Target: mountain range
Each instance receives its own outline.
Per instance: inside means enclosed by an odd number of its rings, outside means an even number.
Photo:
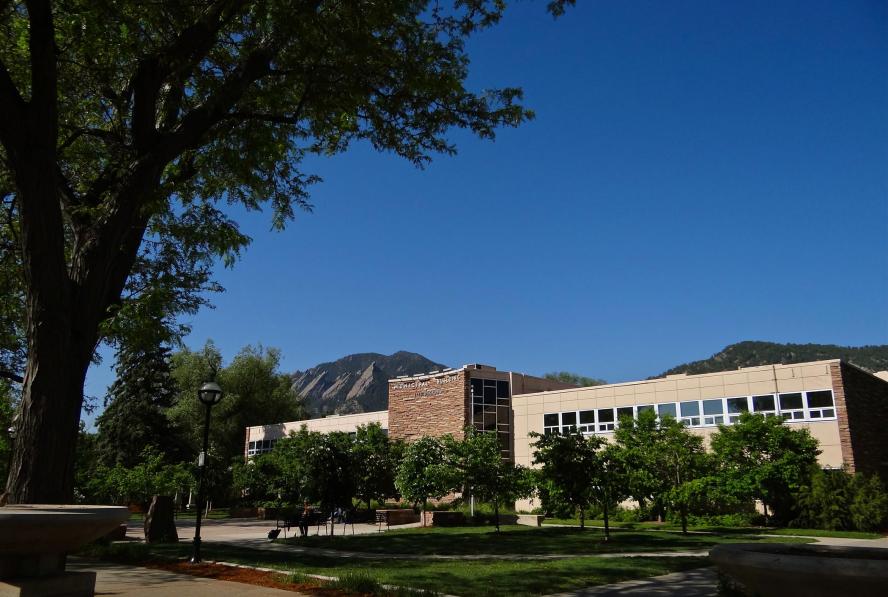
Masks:
[[[413,375],[441,369],[447,367],[416,353],[402,351],[389,355],[370,353],[354,354],[292,374],[293,388],[305,399],[305,405],[312,417],[334,414],[347,414],[384,410],[388,408],[387,380],[402,375]],[[872,372],[888,369],[888,345],[854,347],[820,344],[787,344],[759,341],[745,341],[729,345],[709,358],[676,366],[657,376],[681,373],[695,374],[734,370],[738,368],[777,363],[785,364],[839,358]]]
[[[389,355],[370,353],[353,354],[331,362],[323,363],[304,371],[292,373],[293,387],[304,399],[305,405],[312,417],[334,414],[347,414],[385,410],[388,406],[388,379],[403,375],[413,375],[441,369],[446,367],[419,354],[403,351]]]

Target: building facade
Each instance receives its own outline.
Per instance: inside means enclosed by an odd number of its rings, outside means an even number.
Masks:
[[[598,434],[610,439],[623,416],[637,417],[640,412],[650,409],[659,417],[672,416],[707,440],[720,424],[728,425],[737,421],[743,412],[782,417],[791,427],[807,429],[819,442],[821,466],[878,474],[888,479],[888,434],[885,423],[888,419],[888,373],[871,374],[839,360],[828,360],[800,364],[751,367],[732,371],[694,375],[682,374],[647,380],[527,394],[513,397],[514,443],[515,463],[531,467],[533,458],[532,433],[564,432],[576,429],[586,434]],[[532,501],[520,504],[525,508],[535,507]]]
[[[730,371],[695,375],[672,375],[660,378],[580,388],[556,381],[475,364],[389,380],[389,410],[329,417],[246,428],[245,458],[270,451],[277,440],[304,426],[318,432],[340,431],[354,433],[359,425],[378,423],[393,438],[409,441],[425,436],[453,435],[461,438],[466,427],[498,434],[503,457],[525,466],[532,466],[534,433],[574,431],[612,438],[621,418],[649,410],[659,417],[673,416],[707,441],[720,425],[733,425],[744,411],[783,418],[791,427],[807,429],[819,442],[821,466],[877,474],[888,480],[888,372],[872,374],[837,359],[796,364],[757,366]],[[530,501],[518,503],[520,509],[532,509],[536,504]]]
[[[411,376],[403,376],[388,381],[389,410],[328,417],[246,428],[245,437],[245,458],[270,451],[277,440],[305,426],[311,431],[325,432],[338,431],[354,433],[359,425],[378,422],[392,438],[410,441],[423,436],[439,436],[447,434],[462,438],[465,427],[474,426],[477,430],[497,433],[503,456],[512,459],[512,418],[511,403],[513,394],[553,390],[574,387],[561,382],[509,371],[498,371],[495,367],[479,364],[469,364],[457,369],[447,369]]]

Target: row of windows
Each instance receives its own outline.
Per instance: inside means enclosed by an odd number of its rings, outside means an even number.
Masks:
[[[510,421],[511,417],[510,398],[510,385],[508,381],[481,379],[471,379],[472,419],[472,424],[476,430],[486,432],[493,432],[497,433],[503,455],[508,457],[510,453]]]
[[[254,456],[272,451],[278,439],[266,439],[264,440],[250,441],[248,444],[248,450],[247,452],[248,456]]]
[[[814,391],[699,400],[588,410],[544,414],[544,433],[578,431],[585,433],[599,433],[613,431],[622,417],[637,418],[640,412],[652,411],[660,418],[670,416],[679,420],[688,427],[700,427],[735,423],[743,412],[752,412],[769,416],[780,416],[789,421],[813,421],[836,418],[832,390]]]

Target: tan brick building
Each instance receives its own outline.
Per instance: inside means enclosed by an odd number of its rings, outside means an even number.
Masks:
[[[822,451],[818,459],[821,466],[878,474],[888,480],[888,373],[871,374],[838,359],[797,364],[750,367],[733,371],[694,375],[671,375],[663,378],[517,395],[512,399],[515,463],[532,466],[533,453],[531,432],[542,433],[574,429],[611,438],[622,416],[634,416],[644,410],[652,410],[658,417],[672,416],[683,422],[690,430],[707,438],[718,429],[718,424],[732,424],[744,412],[783,417],[790,426],[809,429]],[[536,505],[531,502],[520,502],[521,509],[530,509]]]
[[[457,369],[447,369],[411,376],[399,377],[388,381],[389,410],[329,417],[246,428],[245,437],[245,458],[270,451],[276,441],[304,425],[311,431],[335,431],[354,432],[359,425],[377,421],[388,432],[390,437],[409,441],[427,435],[437,437],[448,433],[460,438],[466,427],[473,426],[479,430],[498,433],[504,457],[512,457],[512,439],[511,400],[513,394],[553,390],[574,387],[557,381],[508,371],[500,371],[489,365],[469,364]]]

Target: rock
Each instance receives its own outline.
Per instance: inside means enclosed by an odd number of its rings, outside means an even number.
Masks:
[[[165,543],[178,542],[178,537],[174,519],[174,505],[172,496],[154,496],[144,522],[144,527],[145,541],[148,543]]]

